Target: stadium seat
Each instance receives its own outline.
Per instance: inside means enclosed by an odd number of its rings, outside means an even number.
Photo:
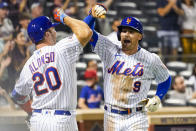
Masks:
[[[196,106],[196,99],[192,99],[188,101],[188,105],[191,106]]]
[[[99,63],[101,61],[100,57],[96,54],[89,53],[91,54],[85,54],[83,55],[83,59],[87,60],[85,61],[93,60],[97,60]]]
[[[143,13],[142,12],[141,10],[131,9],[122,9],[122,8],[118,10],[119,14],[119,16],[123,17],[132,16],[137,18],[141,18]]]
[[[175,71],[169,70],[169,74],[170,74],[173,79],[177,74]]]
[[[157,3],[154,1],[150,1],[152,2],[142,2],[140,5],[141,9],[147,10],[148,9],[149,10],[158,8],[157,7]]]
[[[185,106],[188,104],[186,102],[181,100],[182,99],[166,99],[164,102],[165,106]]]
[[[116,9],[120,9],[118,8],[123,9],[121,8],[126,9],[136,9],[137,7],[137,5],[133,2],[116,2],[115,5]]]
[[[183,76],[185,79],[189,79],[192,74],[192,71],[187,70],[179,72],[179,75]]]
[[[169,62],[165,65],[169,68],[168,69],[176,71],[178,73],[182,71],[187,70],[187,64],[185,62],[177,61],[173,61]]]
[[[87,64],[83,62],[77,62],[76,65],[76,70],[85,70],[87,68]]]

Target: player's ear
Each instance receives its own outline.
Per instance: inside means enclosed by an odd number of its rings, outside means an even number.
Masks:
[[[139,40],[142,40],[143,35],[139,33]]]

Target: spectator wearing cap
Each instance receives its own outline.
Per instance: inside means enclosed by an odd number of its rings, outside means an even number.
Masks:
[[[84,73],[85,80],[86,78],[86,83],[87,85],[83,87],[81,91],[79,100],[78,104],[79,108],[83,109],[94,108],[100,108],[101,101],[104,99],[104,96],[102,88],[96,84],[97,82],[97,74],[96,70],[86,70],[85,75]]]
[[[1,2],[0,5],[0,41],[1,39],[0,43],[3,44],[4,44],[9,40],[11,40],[13,31],[14,31],[14,28],[11,20],[7,17],[8,13],[8,3],[4,2]]]
[[[34,3],[31,5],[31,17],[34,19],[35,18],[43,15],[43,9],[42,5],[38,2]]]

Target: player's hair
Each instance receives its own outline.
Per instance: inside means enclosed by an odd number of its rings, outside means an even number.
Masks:
[[[193,8],[195,5],[194,4],[194,0],[191,0],[190,3],[192,4],[190,4]],[[186,4],[185,0],[182,0],[182,3]]]
[[[21,31],[22,30],[18,29],[16,30],[12,33],[12,37],[13,39],[17,38],[18,35]]]
[[[173,85],[176,84],[176,79],[180,77],[184,79],[184,77],[180,75],[176,75],[174,78]]]

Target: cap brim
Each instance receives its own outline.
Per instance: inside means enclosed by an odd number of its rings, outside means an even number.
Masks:
[[[133,29],[141,34],[142,34],[139,30],[133,27],[126,25],[121,25],[117,27],[119,30],[122,30],[123,27],[128,27],[132,29]]]

